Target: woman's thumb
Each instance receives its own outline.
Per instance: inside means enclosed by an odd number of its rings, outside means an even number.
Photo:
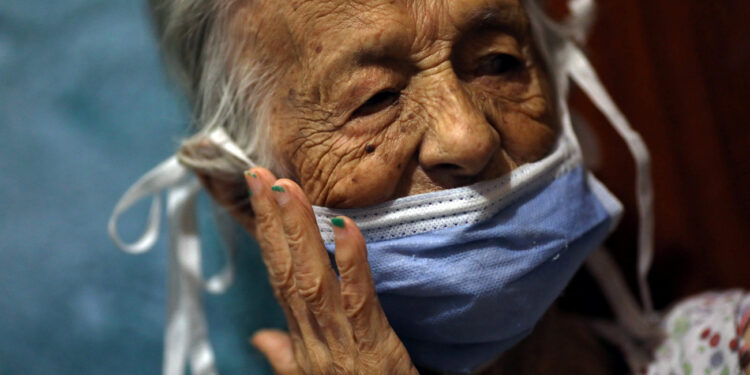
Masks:
[[[298,369],[294,354],[293,345],[292,341],[289,335],[283,331],[267,329],[256,332],[251,339],[251,344],[264,354],[268,360],[276,375],[298,375]]]

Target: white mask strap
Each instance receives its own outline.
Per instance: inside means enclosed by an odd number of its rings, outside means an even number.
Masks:
[[[169,270],[168,297],[169,301],[164,352],[163,375],[184,375],[186,360],[190,361],[192,375],[207,375],[216,374],[214,355],[208,336],[206,319],[202,304],[201,288],[213,293],[220,293],[226,290],[232,281],[234,265],[234,250],[225,247],[227,264],[220,273],[204,281],[201,274],[201,246],[199,238],[195,207],[200,185],[188,169],[180,164],[176,157],[171,157],[147,173],[128,190],[117,204],[109,221],[109,234],[117,246],[129,253],[142,253],[151,249],[158,238],[161,216],[161,193],[168,188],[167,211],[170,237],[169,246]],[[125,243],[118,234],[117,225],[119,217],[139,201],[149,197],[153,198],[146,229],[140,238],[133,243]]]
[[[228,153],[246,164],[247,168],[253,168],[257,166],[253,161],[249,159],[239,147],[232,140],[223,128],[220,127],[210,132],[208,136],[209,140],[217,146]]]
[[[648,315],[653,315],[653,306],[647,282],[647,275],[653,259],[653,231],[654,223],[652,182],[650,172],[650,156],[648,150],[640,136],[630,125],[609,95],[582,51],[572,42],[586,37],[588,25],[593,18],[594,0],[569,0],[571,15],[567,23],[558,23],[548,18],[537,0],[527,0],[526,4],[541,46],[542,52],[552,63],[562,66],[563,70],[555,70],[558,75],[558,89],[561,96],[567,95],[567,78],[562,80],[562,75],[569,76],[586,94],[594,104],[606,117],[627,145],[635,161],[636,171],[636,193],[638,201],[639,223],[637,274],[642,305]]]
[[[653,211],[653,191],[650,164],[650,157],[647,147],[638,133],[634,131],[623,114],[622,114],[601,83],[593,68],[581,50],[568,41],[566,51],[568,72],[573,80],[587,95],[597,107],[607,118],[621,137],[626,143],[635,161],[636,171],[636,192],[638,204],[639,222],[637,273],[642,304],[647,314],[653,314],[653,306],[647,280],[647,275],[653,259],[654,216]]]

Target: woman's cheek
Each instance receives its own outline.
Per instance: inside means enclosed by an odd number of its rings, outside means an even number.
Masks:
[[[556,140],[556,131],[546,123],[535,118],[529,117],[526,113],[518,111],[510,111],[502,114],[502,119],[499,126],[504,148],[517,165],[537,161],[546,156],[551,150]]]
[[[528,88],[519,96],[494,95],[485,91],[480,100],[483,104],[488,118],[500,135],[503,149],[517,165],[536,161],[547,155],[554,145],[557,138],[557,128],[548,99],[532,88]]]
[[[393,199],[402,176],[418,148],[421,137],[417,127],[410,124],[415,117],[407,115],[405,119],[396,121],[384,127],[375,134],[366,134],[355,137],[348,136],[342,138],[339,142],[350,147],[343,153],[339,153],[346,156],[339,159],[335,168],[330,174],[325,188],[326,192],[320,201],[325,206],[335,208],[354,208],[370,206]]]

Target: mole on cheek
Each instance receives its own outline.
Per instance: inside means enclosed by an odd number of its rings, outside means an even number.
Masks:
[[[372,145],[373,144],[369,144],[365,147],[365,151],[369,154],[373,153],[376,149],[376,146]]]
[[[315,49],[316,54],[320,54],[322,52],[323,48],[323,46],[322,45],[318,45]]]

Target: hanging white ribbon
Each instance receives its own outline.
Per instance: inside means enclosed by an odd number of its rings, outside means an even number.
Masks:
[[[659,315],[654,312],[647,277],[653,258],[654,216],[653,207],[653,190],[651,177],[649,152],[641,137],[630,125],[602,84],[593,67],[576,43],[584,44],[594,17],[594,0],[569,0],[571,14],[563,24],[549,19],[536,0],[527,0],[526,4],[542,54],[550,65],[561,102],[561,116],[566,117],[569,80],[573,81],[602,113],[627,145],[636,167],[636,190],[639,219],[637,260],[637,277],[641,300],[640,308],[628,287],[619,269],[606,251],[600,250],[587,259],[587,267],[600,286],[617,319],[617,325],[598,322],[593,326],[600,334],[621,349],[634,372],[639,370],[649,361],[651,346],[659,337]]]
[[[653,244],[654,228],[653,205],[653,190],[651,177],[650,156],[648,149],[640,136],[630,125],[613,101],[597,76],[592,66],[581,50],[570,43],[567,47],[568,71],[571,77],[606,117],[620,136],[626,143],[635,162],[636,170],[636,193],[638,204],[639,220],[637,274],[642,304],[647,314],[653,314],[653,306],[650,291],[647,280],[647,275],[653,259]]]
[[[627,145],[636,165],[636,193],[638,201],[639,221],[637,272],[642,305],[647,315],[653,315],[653,306],[647,280],[647,275],[653,259],[653,238],[654,234],[653,191],[650,166],[650,154],[640,135],[634,130],[614,102],[602,84],[593,67],[575,41],[586,38],[593,18],[594,0],[569,0],[570,15],[565,23],[557,23],[548,17],[536,0],[527,0],[526,4],[531,16],[542,50],[542,54],[554,65],[559,91],[562,96],[567,96],[568,78],[572,80],[589,98],[607,119]]]
[[[169,258],[169,280],[168,284],[169,298],[163,369],[164,375],[183,375],[185,367],[185,359],[189,358],[192,375],[209,375],[216,374],[214,355],[208,338],[206,318],[202,303],[201,248],[195,207],[200,185],[195,179],[189,179],[170,188],[168,193],[167,214],[169,218],[170,247]]]
[[[168,188],[167,213],[169,225],[168,307],[164,349],[163,375],[182,375],[189,360],[192,375],[208,375],[217,374],[214,355],[208,336],[207,323],[202,303],[202,289],[216,294],[225,291],[232,282],[234,249],[226,246],[227,264],[221,272],[205,282],[202,277],[201,262],[201,247],[196,216],[196,201],[201,185],[188,169],[180,165],[176,157],[171,157],[147,173],[128,190],[117,204],[108,224],[109,234],[118,247],[129,253],[142,253],[152,248],[158,238],[161,218],[162,192]],[[117,223],[120,216],[141,200],[149,197],[153,198],[145,231],[136,242],[127,243],[122,240],[117,230]]]

